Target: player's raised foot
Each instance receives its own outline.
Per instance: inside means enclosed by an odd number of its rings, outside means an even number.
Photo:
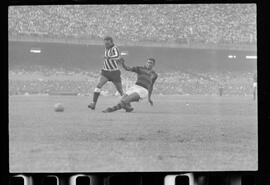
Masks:
[[[89,104],[88,107],[89,108],[93,110],[95,110],[95,108],[96,104],[92,102],[92,103]]]
[[[109,113],[114,111],[114,109],[110,107],[102,111],[104,113]]]

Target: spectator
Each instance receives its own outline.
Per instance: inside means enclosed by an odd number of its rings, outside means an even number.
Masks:
[[[219,86],[222,82],[222,95],[224,95],[224,91],[226,91],[226,95],[252,95],[253,91],[252,83],[253,77],[253,73],[243,72],[235,72],[233,73],[229,72],[225,73],[211,72],[197,73],[199,72],[186,73],[179,71],[171,73],[160,73],[158,81],[156,83],[155,94],[172,95],[183,95],[187,94],[192,95],[218,95],[217,90],[221,86]],[[96,77],[99,73],[89,73],[85,71],[77,69],[75,70],[52,69],[40,68],[37,74],[36,68],[32,67],[32,71],[28,69],[14,70],[9,71],[9,95],[29,93],[30,94],[38,94],[36,93],[46,94],[54,92],[66,92],[79,93],[83,95],[88,95],[91,90],[95,85]],[[122,73],[123,83],[123,88],[126,89],[131,84],[135,78],[131,73]],[[113,85],[107,84],[106,89],[108,95],[115,95],[115,89]],[[64,71],[64,73],[59,73],[59,71]]]
[[[256,6],[253,4],[212,4],[190,5],[186,4],[172,5],[116,5],[112,6],[100,5],[91,5],[87,6],[83,5],[49,6],[23,6],[9,7],[9,12],[8,16],[9,24],[9,32],[10,36],[22,37],[22,36],[52,39],[67,39],[65,40],[75,39],[79,41],[86,39],[99,40],[109,32],[115,33],[114,37],[119,41],[138,42],[178,43],[208,43],[219,44],[230,43],[237,44],[256,43]]]

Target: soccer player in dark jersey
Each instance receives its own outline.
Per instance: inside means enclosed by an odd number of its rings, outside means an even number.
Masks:
[[[97,101],[101,91],[101,88],[109,81],[111,81],[115,86],[117,90],[121,96],[124,94],[123,91],[121,79],[121,73],[118,67],[118,61],[120,57],[119,49],[114,45],[112,37],[108,36],[104,38],[105,50],[105,55],[104,59],[103,68],[101,71],[101,76],[97,85],[95,89],[94,90],[93,98],[93,102],[88,105],[89,108],[93,110],[95,109]]]
[[[136,102],[147,97],[148,97],[148,102],[149,102],[151,106],[153,106],[153,102],[151,98],[152,93],[154,84],[158,76],[156,72],[153,69],[155,65],[155,59],[151,58],[149,58],[145,66],[130,67],[126,65],[124,59],[119,60],[122,64],[122,65],[125,70],[137,73],[137,80],[134,86],[127,90],[126,94],[116,106],[110,107],[103,111],[103,112],[107,113],[108,112],[113,112],[122,109],[122,108],[126,110],[126,112],[130,112],[134,110],[133,109],[130,105],[131,102]]]

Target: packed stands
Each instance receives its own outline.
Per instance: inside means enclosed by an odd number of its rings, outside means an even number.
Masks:
[[[256,4],[191,4],[193,5],[186,4],[178,5],[174,4],[172,5],[96,5],[35,6],[23,6],[9,7],[9,13],[8,17],[9,23],[9,37],[32,37],[69,40],[74,39],[82,40],[86,39],[99,40],[105,35],[109,34],[119,41],[134,42],[148,42],[171,43],[185,44],[196,43],[210,43],[217,44],[221,43],[236,44],[254,44],[257,42],[256,19]]]
[[[171,43],[178,44],[232,44],[233,46],[245,44],[252,45],[256,45],[257,40],[256,19],[256,4],[174,4],[172,5],[101,5],[23,6],[9,7],[8,22],[9,32],[9,38],[38,38],[43,41],[47,39],[52,40],[87,40],[100,41],[106,35],[111,35],[117,42],[137,43],[144,42],[167,44]],[[22,94],[48,94],[58,92],[73,92],[82,95],[91,95],[99,75],[98,71],[94,72],[84,71],[80,69],[67,69],[51,68],[47,68],[43,66],[17,66],[17,69],[13,67],[9,72],[9,95]],[[171,94],[184,95],[218,95],[218,88],[223,86],[225,95],[248,95],[252,94],[252,76],[251,72],[198,72],[176,71],[174,72],[160,72],[154,92],[154,94],[165,95]],[[125,89],[133,84],[136,78],[132,73],[124,72],[122,76]],[[115,89],[112,84],[108,83],[103,89],[103,95],[115,95]]]

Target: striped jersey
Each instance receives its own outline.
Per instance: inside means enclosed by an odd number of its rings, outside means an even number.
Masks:
[[[137,78],[136,85],[142,86],[143,87],[147,89],[148,91],[149,89],[152,85],[153,85],[156,80],[158,76],[156,72],[152,70],[150,70],[145,67],[141,66],[136,66],[138,67],[132,67],[131,71],[135,72],[136,74],[137,72]]]
[[[119,59],[120,55],[119,50],[116,46],[114,46],[110,48],[109,49],[105,48],[105,57],[110,57],[109,59],[105,59],[104,62],[103,66],[103,70],[110,71],[112,71],[119,70],[118,66],[117,59]]]

